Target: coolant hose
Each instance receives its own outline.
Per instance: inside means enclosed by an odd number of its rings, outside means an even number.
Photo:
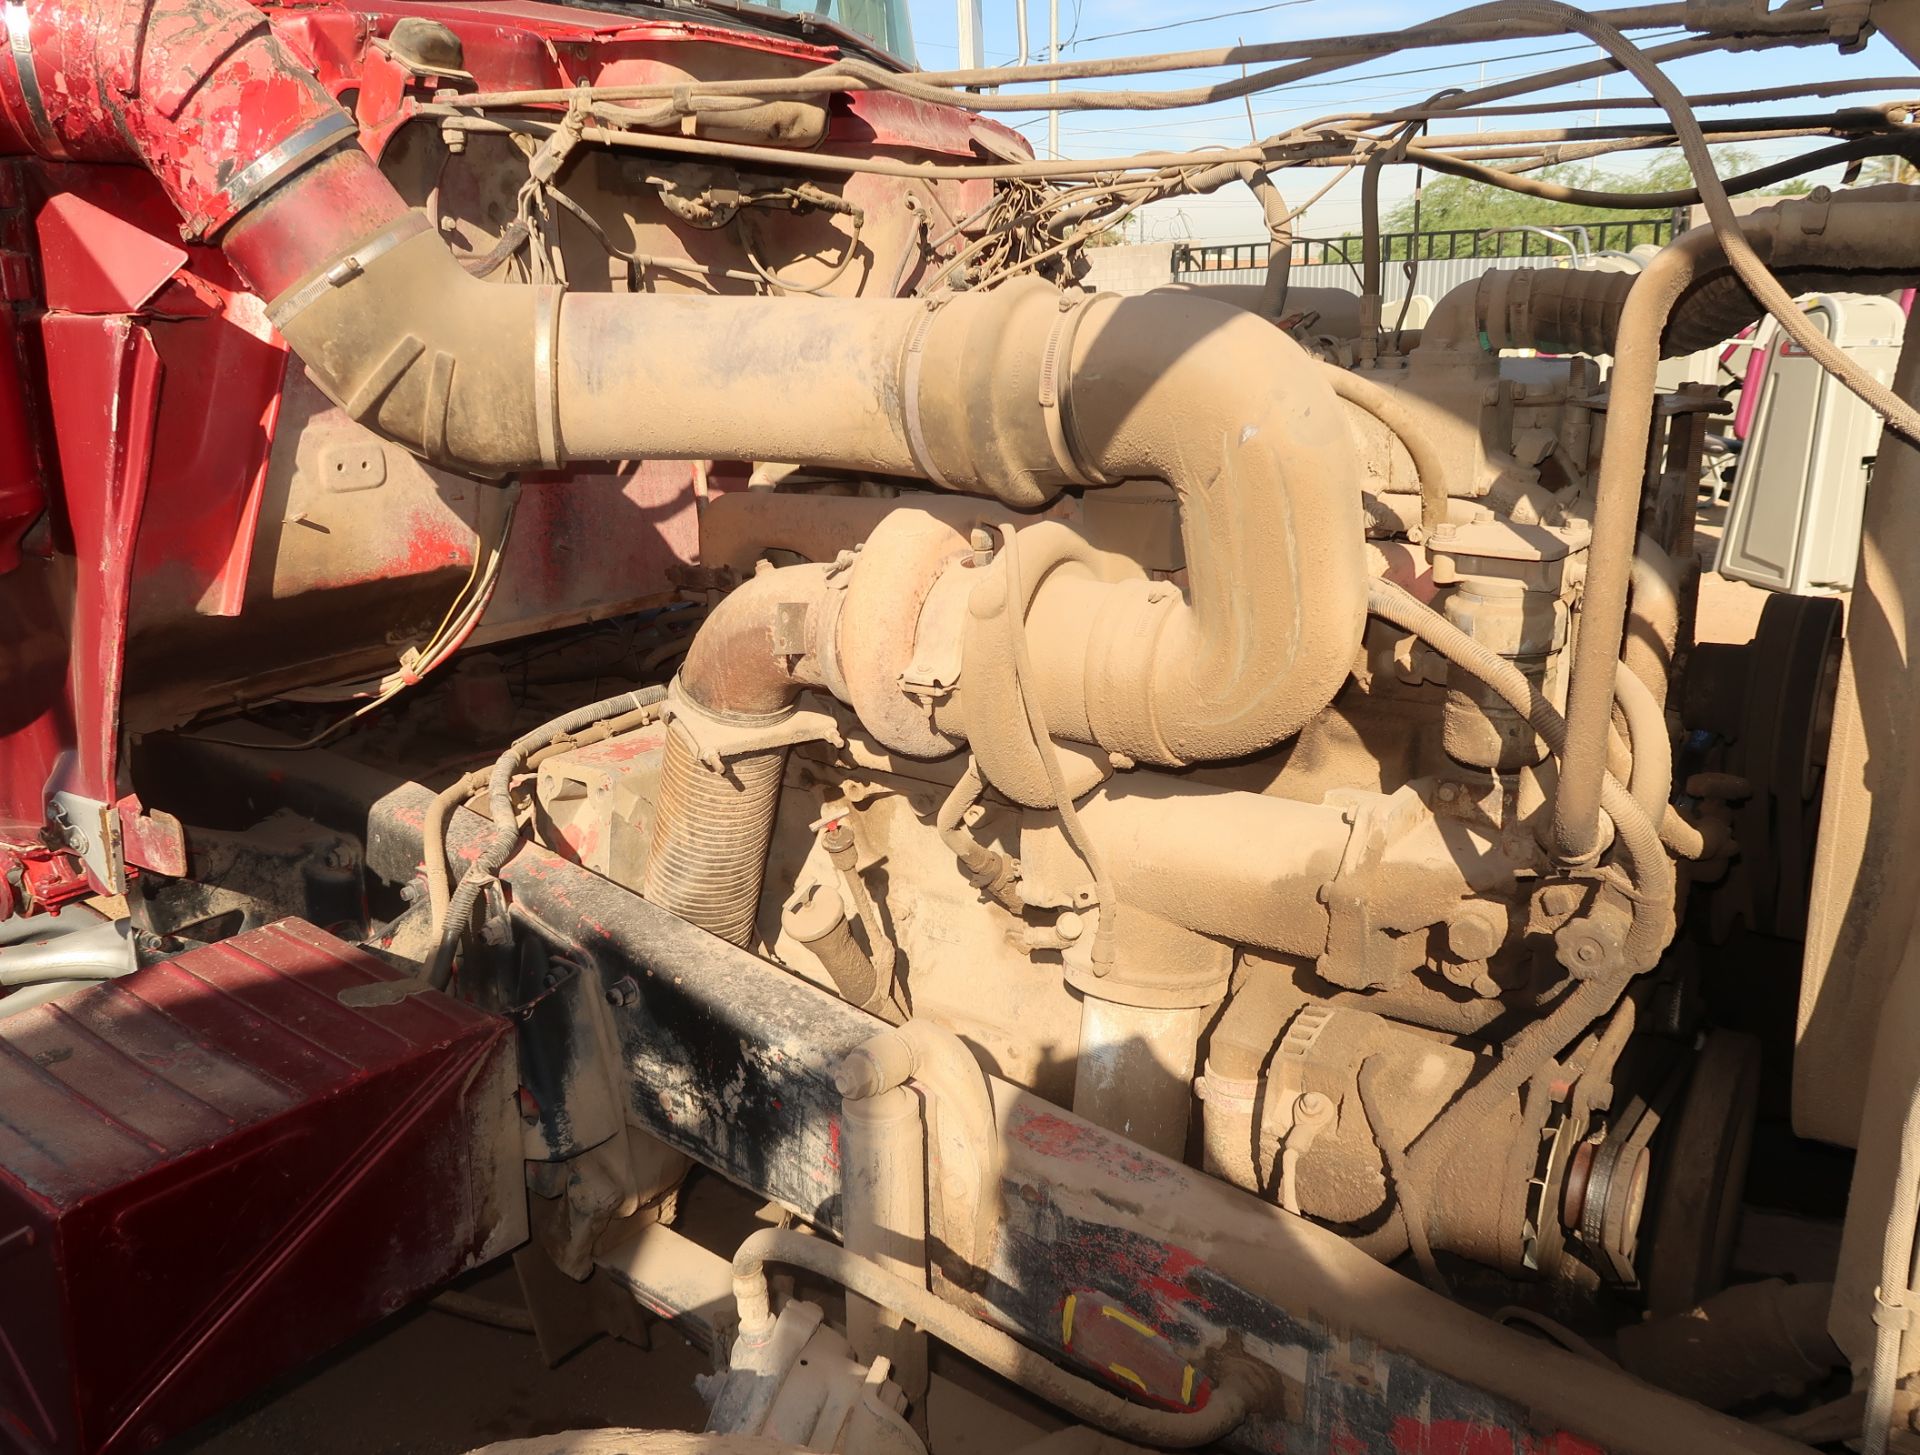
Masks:
[[[1338,397],[1374,418],[1406,448],[1418,476],[1422,539],[1431,539],[1435,531],[1447,522],[1449,498],[1445,470],[1429,436],[1411,410],[1394,393],[1345,368],[1328,363],[1322,371]]]
[[[1003,1378],[1085,1422],[1141,1444],[1172,1449],[1189,1449],[1215,1442],[1242,1425],[1258,1400],[1257,1375],[1236,1370],[1221,1379],[1202,1408],[1189,1412],[1146,1408],[1069,1372],[1009,1336],[846,1249],[797,1231],[769,1229],[750,1235],[733,1257],[733,1279],[742,1333],[764,1332],[773,1318],[765,1265],[779,1263],[807,1270],[885,1308]]]
[[[1616,666],[1615,699],[1625,720],[1632,763],[1629,788],[1634,799],[1656,825],[1661,824],[1669,808],[1672,785],[1672,748],[1662,710],[1654,695],[1624,661]]]

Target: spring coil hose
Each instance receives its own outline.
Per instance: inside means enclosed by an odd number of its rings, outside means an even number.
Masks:
[[[677,722],[668,733],[643,893],[647,900],[736,945],[748,946],[752,938],[787,751],[783,748],[731,758],[717,771],[701,764],[689,735]]]

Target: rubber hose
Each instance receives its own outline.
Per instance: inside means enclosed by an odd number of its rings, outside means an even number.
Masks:
[[[764,1265],[775,1262],[801,1268],[837,1282],[851,1292],[884,1307],[1002,1377],[1084,1421],[1132,1441],[1163,1448],[1188,1449],[1212,1443],[1242,1425],[1254,1403],[1252,1381],[1227,1375],[1214,1389],[1204,1408],[1182,1412],[1145,1408],[1065,1370],[1012,1338],[846,1249],[794,1230],[767,1229],[749,1236],[733,1259],[734,1285],[743,1331],[766,1327],[772,1315]]]
[[[462,878],[449,903],[447,917],[426,968],[425,978],[435,989],[445,989],[451,978],[456,947],[469,924],[483,886],[502,868],[522,841],[511,798],[511,782],[529,755],[551,741],[628,710],[654,706],[665,699],[665,688],[656,686],[626,692],[580,707],[533,730],[519,739],[496,760],[489,782],[494,832]]]
[[[1709,844],[1701,830],[1683,818],[1670,802],[1672,787],[1672,751],[1661,706],[1643,680],[1623,660],[1616,674],[1616,701],[1627,721],[1632,762],[1630,788],[1633,797],[1656,823],[1662,843],[1677,857],[1697,861],[1707,857]]]
[[[1323,369],[1337,396],[1375,419],[1406,448],[1418,476],[1423,539],[1429,539],[1448,519],[1448,496],[1446,476],[1437,453],[1417,417],[1397,396],[1367,379],[1333,364]]]
[[[1662,709],[1649,689],[1623,660],[1616,670],[1615,699],[1626,721],[1631,761],[1629,788],[1634,799],[1657,825],[1668,810],[1672,784],[1672,753]]]

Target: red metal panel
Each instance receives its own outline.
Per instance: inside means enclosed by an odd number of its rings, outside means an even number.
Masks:
[[[49,376],[49,396],[63,481],[65,522],[76,558],[87,565],[75,578],[74,617],[86,630],[69,663],[69,690],[79,731],[72,762],[59,770],[58,788],[106,803],[117,801],[118,709],[134,548],[145,503],[161,371],[159,356],[145,330],[124,316],[52,315],[42,321],[41,335]],[[118,892],[125,885],[113,882],[96,885],[104,892]]]
[[[139,311],[190,256],[172,239],[148,230],[72,192],[60,192],[47,199],[35,216],[40,253],[47,280],[45,302],[48,309],[79,313],[131,313]]]
[[[0,1450],[102,1452],[143,1448],[178,1431],[434,1286],[525,1238],[525,1206],[513,1109],[516,1075],[508,1025],[434,992],[355,1004],[397,973],[306,924],[288,920],[0,1022]]]
[[[0,575],[19,565],[21,537],[45,510],[46,496],[38,449],[39,425],[28,381],[27,358],[19,324],[20,313],[36,301],[37,271],[33,231],[29,219],[25,186],[20,166],[0,162]]]

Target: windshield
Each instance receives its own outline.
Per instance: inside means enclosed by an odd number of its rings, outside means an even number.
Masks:
[[[915,60],[906,0],[752,0],[761,7],[792,15],[809,15],[828,20],[865,36],[891,55],[910,63]]]

